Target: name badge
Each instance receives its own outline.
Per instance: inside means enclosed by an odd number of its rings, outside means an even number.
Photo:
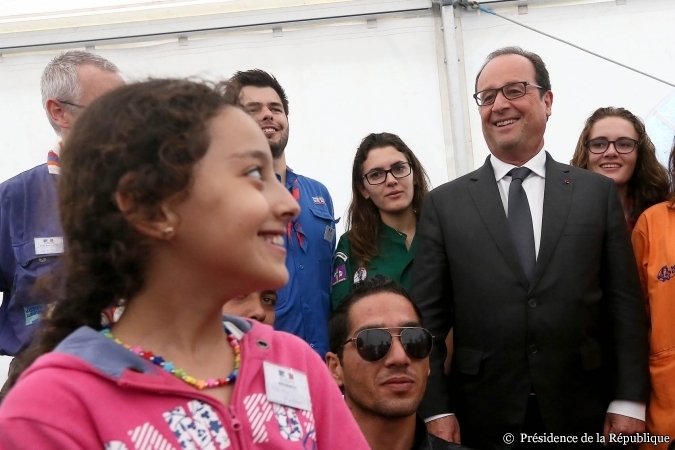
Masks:
[[[264,376],[267,401],[291,407],[308,411],[312,410],[307,375],[294,369],[281,366],[265,361],[263,361]]]
[[[53,254],[57,254],[64,253],[64,244],[63,237],[47,237],[43,238],[34,238],[35,248],[35,254],[38,255]]]
[[[333,238],[335,234],[335,228],[334,228],[327,224],[324,235],[324,239],[330,242],[332,242]]]

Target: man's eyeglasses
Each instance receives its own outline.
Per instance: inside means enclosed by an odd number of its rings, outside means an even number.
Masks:
[[[596,154],[602,154],[608,150],[610,144],[613,144],[617,153],[624,154],[630,153],[635,149],[639,142],[631,138],[625,137],[621,137],[614,141],[611,141],[605,138],[597,138],[586,141],[585,145],[589,152]]]
[[[398,179],[404,178],[410,175],[412,170],[411,163],[409,162],[402,162],[394,165],[388,170],[379,169],[375,169],[365,174],[363,177],[370,185],[378,185],[384,183],[389,173],[395,178]]]
[[[433,343],[433,337],[429,331],[420,327],[394,327],[390,328],[375,328],[362,330],[354,337],[348,340],[339,347],[341,348],[354,340],[356,348],[359,355],[365,360],[371,362],[375,362],[384,358],[389,352],[392,346],[394,336],[399,338],[405,352],[410,358],[419,360],[428,357],[431,351]],[[401,330],[399,334],[392,334],[389,329]]]
[[[57,99],[57,101],[63,104],[79,108],[87,108],[83,105],[82,105],[67,101]]]
[[[525,81],[523,82],[518,82],[510,83],[498,89],[487,89],[473,94],[473,96],[479,106],[483,106],[492,105],[496,100],[498,92],[501,91],[505,98],[509,100],[513,100],[524,96],[527,92],[527,86],[532,86],[540,89],[544,89],[542,87]]]

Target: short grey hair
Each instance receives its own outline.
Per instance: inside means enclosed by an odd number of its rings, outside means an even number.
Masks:
[[[117,66],[103,57],[84,51],[75,50],[62,53],[50,61],[44,70],[41,79],[41,87],[42,103],[45,108],[47,100],[51,98],[76,103],[79,101],[82,89],[78,79],[77,72],[79,67],[88,65],[93,66],[101,70],[117,74],[120,72]],[[54,129],[60,136],[60,129],[57,124],[53,122],[52,118],[47,114],[50,124]]]

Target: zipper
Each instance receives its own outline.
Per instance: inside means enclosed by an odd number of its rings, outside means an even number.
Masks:
[[[236,440],[236,444],[237,444],[235,448],[242,449],[241,441],[240,436],[240,431],[242,428],[242,424],[237,415],[233,406],[226,407],[230,414],[231,422],[231,427],[234,432],[233,440]]]
[[[243,426],[241,420],[238,418],[235,406],[238,405],[239,394],[243,387],[241,386],[243,378],[243,370],[246,366],[244,358],[242,358],[237,381],[233,387],[229,405],[224,405],[230,416],[230,423],[233,433],[231,440],[236,444],[234,448],[239,449],[250,448],[250,445],[243,446],[241,435]],[[245,349],[245,340],[248,335],[237,328],[235,325],[228,322],[224,322],[224,326],[226,326],[240,342],[241,348],[243,353]]]

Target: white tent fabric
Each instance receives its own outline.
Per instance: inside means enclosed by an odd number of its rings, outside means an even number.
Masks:
[[[42,162],[56,139],[40,106],[39,79],[43,67],[61,48],[88,48],[117,63],[131,81],[150,76],[228,77],[235,71],[258,67],[274,73],[287,90],[291,104],[288,162],[298,172],[321,180],[333,194],[337,216],[343,216],[350,197],[349,179],[353,154],[360,140],[369,132],[388,131],[399,134],[419,156],[436,186],[482,164],[487,154],[476,106],[472,98],[474,78],[488,52],[505,45],[519,45],[540,54],[549,67],[554,93],[553,114],[547,127],[546,148],[558,161],[569,161],[584,120],[599,106],[622,106],[644,118],[663,158],[670,149],[675,120],[675,93],[672,87],[627,70],[489,14],[433,4],[431,0],[181,0],[63,0],[59,2],[4,0],[0,16],[0,130],[4,143],[0,158],[0,181]],[[486,4],[498,13],[675,83],[675,54],[672,49],[672,29],[675,22],[675,3],[671,0],[522,0]],[[460,129],[466,128],[464,140],[453,140]],[[122,41],[108,40],[111,36],[127,36]],[[467,164],[456,164],[462,155],[468,159]],[[217,29],[210,32],[189,33],[210,28]],[[5,371],[0,365],[0,382]]]

